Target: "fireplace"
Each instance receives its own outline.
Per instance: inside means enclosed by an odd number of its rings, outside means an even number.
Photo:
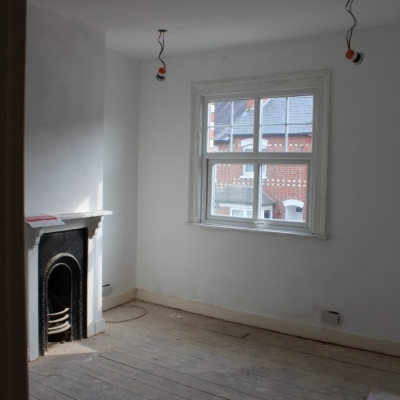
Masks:
[[[40,355],[44,355],[47,350],[48,342],[79,340],[86,336],[87,260],[87,229],[83,228],[43,234],[39,244],[39,341]]]
[[[72,341],[91,336],[104,331],[105,323],[102,317],[102,263],[101,223],[105,215],[112,214],[108,210],[86,213],[62,214],[57,216],[66,225],[34,228],[26,224],[25,235],[28,305],[28,357],[31,362],[46,353],[49,341]]]

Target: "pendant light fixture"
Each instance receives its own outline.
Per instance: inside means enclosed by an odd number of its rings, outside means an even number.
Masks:
[[[364,54],[363,53],[354,51],[351,47],[351,40],[353,33],[354,28],[358,25],[358,22],[352,11],[352,8],[353,0],[348,0],[345,7],[347,12],[352,16],[353,20],[353,25],[348,31],[346,36],[346,40],[348,49],[345,55],[346,59],[348,59],[354,63],[356,65],[357,65],[361,64],[364,58]]]
[[[156,76],[156,79],[159,81],[164,81],[166,78],[166,66],[165,62],[161,59],[161,56],[164,50],[164,33],[168,31],[167,30],[161,29],[162,30],[158,30],[159,34],[159,36],[158,41],[161,47],[161,49],[158,57],[160,61],[163,65],[163,67],[160,67]]]

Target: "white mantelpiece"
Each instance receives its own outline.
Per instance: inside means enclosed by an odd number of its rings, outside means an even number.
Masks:
[[[87,336],[89,337],[104,331],[105,326],[105,322],[102,316],[102,259],[101,224],[104,217],[113,213],[110,211],[97,211],[93,212],[61,214],[55,216],[63,221],[66,225],[56,226],[51,226],[39,228],[33,228],[25,223],[25,242],[26,258],[25,256],[27,282],[28,338],[28,357],[29,361],[36,360],[39,356],[39,311],[38,294],[39,288],[38,275],[38,248],[42,235],[46,233],[58,232],[75,229],[87,228],[88,232],[87,289]]]

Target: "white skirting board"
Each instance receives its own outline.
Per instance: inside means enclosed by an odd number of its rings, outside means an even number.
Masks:
[[[291,335],[320,341],[379,353],[396,356],[400,357],[400,343],[391,342],[383,340],[369,338],[339,331],[328,330],[322,327],[314,326],[286,320],[281,320],[243,312],[195,302],[175,297],[139,289],[136,294],[136,299],[173,308],[219,319],[274,331]]]
[[[391,394],[385,393],[370,393],[367,399],[368,400],[400,400],[400,397]]]
[[[113,308],[133,300],[135,300],[137,291],[137,289],[133,289],[133,290],[111,297],[103,297],[102,306],[102,311],[106,311]]]

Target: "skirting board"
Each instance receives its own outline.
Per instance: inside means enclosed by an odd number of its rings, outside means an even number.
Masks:
[[[133,290],[111,297],[103,297],[102,306],[102,311],[106,311],[113,308],[133,300],[135,300],[137,291],[137,289],[133,289]]]
[[[370,393],[367,399],[368,400],[400,400],[400,397],[387,393],[383,393]]]
[[[219,319],[265,329],[282,333],[314,340],[380,353],[400,357],[400,343],[396,343],[383,340],[369,338],[348,333],[328,330],[321,327],[309,325],[291,321],[275,319],[262,316],[200,303],[182,299],[162,294],[154,293],[144,290],[139,289],[136,294],[136,299],[173,308]]]
[[[105,331],[105,321],[103,318],[95,322],[95,330],[94,334],[97,335],[95,334],[101,333]]]

